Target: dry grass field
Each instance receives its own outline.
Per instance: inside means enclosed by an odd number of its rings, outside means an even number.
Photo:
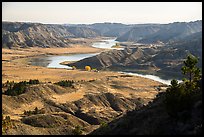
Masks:
[[[86,122],[76,116],[63,112],[59,111],[54,107],[52,111],[52,102],[58,106],[69,105],[71,106],[77,103],[80,105],[78,109],[82,110],[84,114],[89,115],[98,119],[106,119],[110,120],[118,116],[121,112],[113,110],[113,108],[101,106],[99,101],[100,101],[100,96],[106,97],[102,100],[103,103],[109,101],[105,99],[108,94],[109,93],[114,96],[119,107],[125,111],[135,106],[130,100],[141,98],[144,102],[144,105],[155,98],[158,92],[157,87],[163,85],[163,84],[152,80],[136,76],[130,76],[110,71],[102,71],[98,72],[81,70],[73,70],[54,68],[49,68],[29,65],[29,59],[37,56],[50,55],[58,55],[82,53],[96,53],[104,50],[80,45],[68,48],[39,48],[15,49],[2,49],[2,83],[4,83],[8,80],[18,82],[33,79],[38,79],[42,84],[30,86],[28,92],[18,96],[12,96],[2,95],[2,100],[3,114],[11,117],[11,119],[15,121],[16,128],[10,130],[5,134],[68,134],[57,130],[68,129],[67,127],[60,126],[50,133],[51,128],[39,128],[20,122],[24,115],[24,111],[27,110],[33,111],[36,107],[45,109],[47,111],[45,115],[50,116],[65,114],[71,118],[74,118],[76,122],[71,121],[75,124],[80,121],[81,124]],[[52,84],[62,80],[74,80],[74,88],[65,88]],[[98,126],[90,124],[85,127],[84,134],[86,134],[94,130]],[[124,108],[122,101],[126,99],[125,103],[129,108]],[[69,108],[73,111],[76,111],[75,108]],[[93,100],[99,100],[95,102],[95,104]]]
[[[35,66],[28,65],[28,59],[38,56],[43,55],[61,55],[66,54],[87,53],[96,53],[102,51],[101,49],[94,48],[86,46],[75,46],[77,47],[65,48],[39,48],[19,49],[2,49],[2,83],[6,82],[7,80],[12,81],[16,81],[16,82],[24,80],[35,79],[39,79],[39,80],[48,82],[49,81],[58,81],[64,79],[71,79],[80,80],[84,77],[86,79],[90,79],[94,78],[95,73],[91,73],[87,72],[74,70],[74,71],[63,69],[52,69],[43,67]],[[81,77],[81,75],[86,75],[84,76]]]

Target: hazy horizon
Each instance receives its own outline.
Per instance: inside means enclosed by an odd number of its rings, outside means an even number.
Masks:
[[[70,25],[68,24],[73,25],[81,25],[86,24],[87,25],[99,23],[115,23],[129,25],[133,25],[134,23],[127,23],[113,22],[102,22],[88,23],[45,23],[37,22],[23,21],[9,21],[5,20],[2,22],[17,22],[22,23],[20,22],[25,23],[34,23],[47,24],[63,25],[62,24]],[[190,22],[201,21],[199,20],[195,20],[191,21],[178,21],[166,23],[135,23],[136,24],[168,24],[178,22]]]
[[[193,21],[202,20],[202,2],[2,2],[2,21],[15,22],[26,22],[48,24],[85,24],[102,23],[106,22],[111,23],[134,24],[166,24],[176,22],[189,22]]]

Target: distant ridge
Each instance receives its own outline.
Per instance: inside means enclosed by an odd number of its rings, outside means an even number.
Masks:
[[[117,37],[116,41],[127,41],[143,43],[155,43],[159,41],[167,44],[176,41],[182,40],[188,36],[192,35],[199,32],[202,32],[202,19],[197,21],[185,22],[177,22],[166,24],[133,24],[129,25],[120,23],[107,23],[81,24],[48,24],[24,22],[12,22],[2,21],[2,47],[4,48],[23,47],[21,48],[30,47],[68,47],[70,43],[69,38],[93,38],[102,36],[109,37]]]

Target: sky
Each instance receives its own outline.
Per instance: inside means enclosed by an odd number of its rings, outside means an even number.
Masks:
[[[2,21],[23,22],[33,22],[55,24],[87,24],[107,22],[116,23],[132,24],[155,23],[160,23],[162,24],[176,22],[187,22],[199,20],[202,20],[202,2],[2,2]]]

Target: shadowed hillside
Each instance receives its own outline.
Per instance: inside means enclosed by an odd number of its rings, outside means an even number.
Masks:
[[[171,85],[167,88],[165,92],[157,94],[157,97],[146,106],[139,109],[136,108],[135,110],[127,112],[125,115],[111,122],[104,127],[98,128],[90,134],[99,135],[159,135],[202,135],[202,74],[200,70],[196,65],[198,61],[196,57],[189,55],[185,61],[183,65],[181,71],[183,75],[188,77],[184,78],[182,83],[178,83],[178,81],[174,79],[171,81]]]
[[[181,135],[179,134],[186,135],[192,135],[202,134],[202,98],[202,94],[200,90],[198,94],[198,99],[194,102],[194,106],[190,112],[182,112],[184,113],[188,113],[192,115],[192,117],[185,121],[181,120],[183,119],[175,120],[174,118],[170,117],[166,111],[164,103],[165,93],[159,94],[155,100],[151,103],[145,107],[139,110],[135,110],[127,113],[126,115],[111,122],[105,127],[104,128],[100,128],[91,133],[91,134],[96,135],[146,135]]]
[[[88,58],[72,63],[67,65],[74,66],[78,68],[83,68],[87,65],[91,66],[98,69],[107,70],[125,71],[136,72],[140,70],[149,72],[150,74],[154,74],[166,77],[167,76],[177,77],[181,77],[181,73],[179,71],[181,68],[182,63],[186,56],[191,53],[199,58],[198,66],[201,67],[202,65],[202,36],[200,32],[189,36],[185,40],[181,40],[165,45],[158,45],[160,46],[155,45],[151,46],[152,45],[134,45],[128,46],[123,50],[114,50],[103,52],[98,55]]]

